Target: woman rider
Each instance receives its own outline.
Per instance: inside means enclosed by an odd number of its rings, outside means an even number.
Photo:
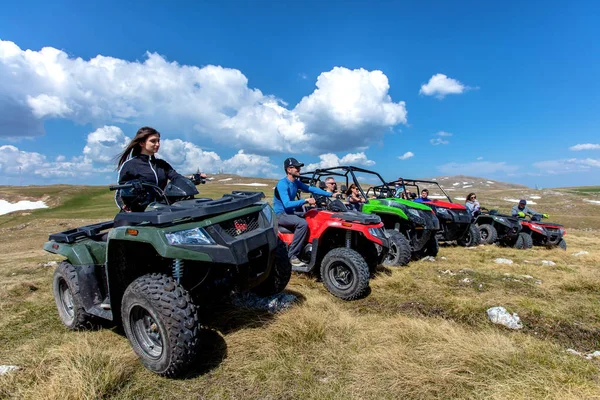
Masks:
[[[155,185],[164,190],[169,180],[173,180],[181,176],[167,161],[154,157],[160,147],[160,133],[152,127],[142,127],[137,132],[135,136],[120,155],[117,167],[118,169],[118,183],[123,184],[134,180]],[[119,207],[126,211],[142,211],[144,210],[132,209],[128,205],[124,205],[118,191],[115,197],[115,199]],[[205,173],[200,176],[206,177]]]

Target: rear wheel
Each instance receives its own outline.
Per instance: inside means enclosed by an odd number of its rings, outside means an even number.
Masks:
[[[362,256],[354,250],[347,248],[335,248],[328,252],[325,256],[321,264],[321,277],[326,288],[335,296],[345,300],[353,300],[358,299],[364,296],[368,293],[369,285],[369,269],[368,265]]]
[[[422,251],[422,256],[427,256],[436,257],[439,251],[439,244],[437,239],[434,234],[432,236],[426,244]]]
[[[497,241],[497,237],[498,235],[496,230],[492,225],[488,224],[479,225],[480,236],[481,238],[481,243],[486,244],[492,244]]]
[[[277,247],[275,250],[275,260],[267,278],[256,287],[252,291],[260,296],[267,297],[279,293],[285,289],[291,277],[292,266],[288,254],[287,248],[284,242],[278,239]]]
[[[160,375],[168,377],[177,377],[186,372],[195,360],[198,348],[199,326],[196,307],[193,303],[188,292],[170,277],[162,274],[150,274],[139,277],[130,284],[123,295],[121,313],[125,333],[137,355],[146,368]]]
[[[478,245],[481,241],[481,237],[479,229],[476,224],[469,224],[469,228],[463,237],[457,241],[460,246],[466,247],[470,247]]]
[[[54,273],[53,282],[53,293],[60,318],[64,325],[72,330],[77,330],[90,329],[94,327],[94,317],[85,311],[81,298],[77,274],[74,266],[67,261],[63,261],[57,267]]]
[[[385,259],[383,264],[386,266],[405,266],[410,262],[411,256],[411,252],[410,243],[406,237],[401,233],[394,230],[389,229],[385,231],[388,234],[389,246],[388,254]]]

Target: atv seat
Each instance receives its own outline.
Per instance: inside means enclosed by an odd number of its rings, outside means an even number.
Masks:
[[[278,227],[278,231],[281,233],[288,234],[293,234],[294,232],[283,226],[279,225]]]

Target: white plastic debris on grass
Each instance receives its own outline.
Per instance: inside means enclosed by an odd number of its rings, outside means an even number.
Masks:
[[[493,307],[487,310],[487,314],[490,321],[496,324],[500,324],[508,328],[513,329],[522,329],[523,327],[522,323],[519,317],[516,313],[511,314],[503,307]]]
[[[461,280],[459,281],[462,283],[463,283],[467,284],[472,282],[472,279],[468,277],[466,277]]]
[[[267,297],[260,297],[251,292],[240,294],[233,298],[233,301],[236,306],[264,310],[272,313],[276,313],[284,310],[290,308],[295,301],[297,297],[291,294],[281,293]]]
[[[580,256],[589,254],[589,252],[585,251],[578,251],[580,252],[573,253],[573,256],[579,257]]]
[[[16,211],[37,209],[44,208],[48,208],[45,202],[41,201],[29,201],[25,200],[14,203],[11,203],[5,200],[0,200],[0,215],[8,214],[8,213]]]
[[[226,185],[241,186],[268,186],[268,184],[262,183],[234,183],[232,184],[228,184]]]
[[[500,264],[513,264],[513,261],[509,259],[503,258],[496,258],[494,261],[495,263]]]
[[[223,182],[232,180],[234,178],[229,177],[231,178],[226,178],[218,180],[219,182]]]
[[[594,204],[600,205],[600,201],[596,200],[583,199],[584,202],[586,202]]]
[[[431,256],[427,256],[423,258],[422,257],[422,261],[435,262],[436,262],[436,261],[435,257]]]
[[[450,270],[439,270],[440,274],[445,275],[453,276],[457,274],[455,273]]]
[[[541,263],[542,265],[551,266],[555,266],[556,264],[555,262],[548,260],[542,260]]]
[[[0,375],[3,375],[9,372],[18,370],[21,369],[17,366],[9,365],[0,365]]]
[[[42,267],[53,267],[53,268],[57,266],[58,264],[58,262],[54,261],[48,261],[50,262],[40,263],[39,266]]]

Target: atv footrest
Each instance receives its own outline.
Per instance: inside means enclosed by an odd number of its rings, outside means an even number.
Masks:
[[[102,231],[107,229],[111,229],[114,225],[114,221],[108,221],[100,223],[76,228],[59,233],[52,234],[49,236],[49,240],[61,243],[72,243],[81,238],[86,237],[92,237],[98,235]]]

